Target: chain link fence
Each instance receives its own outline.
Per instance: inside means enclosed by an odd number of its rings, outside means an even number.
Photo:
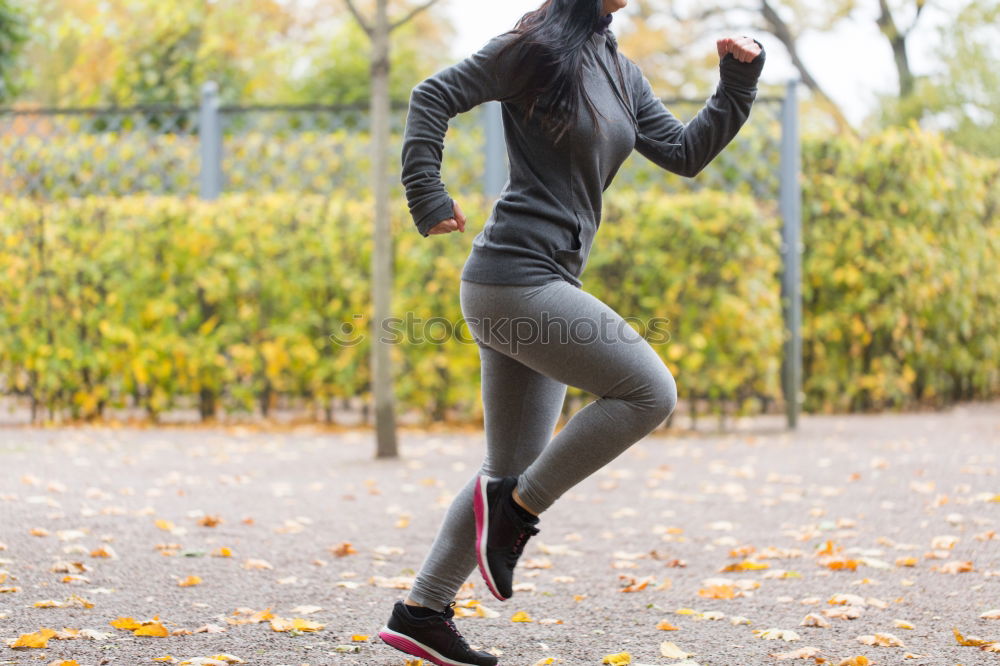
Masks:
[[[224,192],[267,191],[327,192],[342,186],[365,187],[369,176],[368,109],[364,106],[298,105],[245,106],[216,104],[215,88],[207,87],[201,107],[141,106],[125,108],[50,108],[26,110],[0,109],[0,194],[51,199],[69,196],[138,194],[215,195]],[[615,187],[655,187],[669,191],[705,188],[746,191],[761,199],[777,200],[780,176],[781,98],[758,97],[749,121],[734,141],[695,179],[673,176],[633,152],[616,177]],[[495,196],[506,178],[507,168],[498,103],[487,103],[452,119],[441,171],[450,189],[482,188]],[[688,121],[703,106],[705,100],[677,99],[664,102],[681,121]],[[400,143],[407,105],[398,103],[392,106],[391,125],[394,146]],[[390,160],[391,175],[398,175],[398,160]]]

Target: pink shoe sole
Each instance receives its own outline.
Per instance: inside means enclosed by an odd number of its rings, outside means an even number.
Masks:
[[[384,629],[377,634],[382,641],[400,651],[429,661],[437,666],[470,666],[464,663],[446,659],[435,652],[434,653],[428,648],[399,634]]]
[[[483,578],[494,597],[501,601],[506,601],[507,597],[502,596],[497,590],[487,564],[485,555],[487,546],[487,541],[485,534],[489,518],[488,502],[486,500],[486,488],[489,477],[481,474],[477,480],[474,496],[474,511],[476,523],[476,551],[478,567]]]

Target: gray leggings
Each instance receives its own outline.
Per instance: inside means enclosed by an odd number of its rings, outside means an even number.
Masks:
[[[608,463],[663,422],[675,408],[677,392],[673,375],[647,341],[605,303],[561,278],[541,285],[524,286],[460,282],[460,304],[464,320],[480,351],[486,452],[482,466],[455,496],[409,594],[410,600],[439,611],[447,606],[476,567],[473,489],[477,475],[518,476],[517,493],[526,506],[540,514],[572,487]],[[569,384],[599,397],[574,414],[556,436],[552,437]]]

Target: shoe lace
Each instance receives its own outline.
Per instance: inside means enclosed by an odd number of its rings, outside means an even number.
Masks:
[[[526,543],[529,538],[539,533],[539,529],[529,524],[524,524],[519,530],[518,535],[507,556],[507,563],[512,570],[522,553]]]
[[[467,651],[471,651],[471,648],[466,640],[458,630],[453,621],[455,601],[451,601],[448,606],[443,610],[443,620],[444,622],[454,634],[460,646]]]

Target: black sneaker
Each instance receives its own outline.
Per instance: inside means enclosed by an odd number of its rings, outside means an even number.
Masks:
[[[488,653],[471,649],[452,621],[454,601],[442,612],[426,617],[417,617],[411,614],[402,601],[397,600],[387,624],[379,631],[379,638],[389,645],[403,652],[429,661],[439,666],[494,666],[498,661],[497,657]]]
[[[485,475],[479,475],[474,496],[474,510],[476,521],[476,553],[480,571],[492,594],[501,601],[511,598],[513,571],[528,539],[540,531],[535,525],[538,521],[537,516],[530,522],[519,515],[510,496],[517,483],[517,477],[491,478]]]

